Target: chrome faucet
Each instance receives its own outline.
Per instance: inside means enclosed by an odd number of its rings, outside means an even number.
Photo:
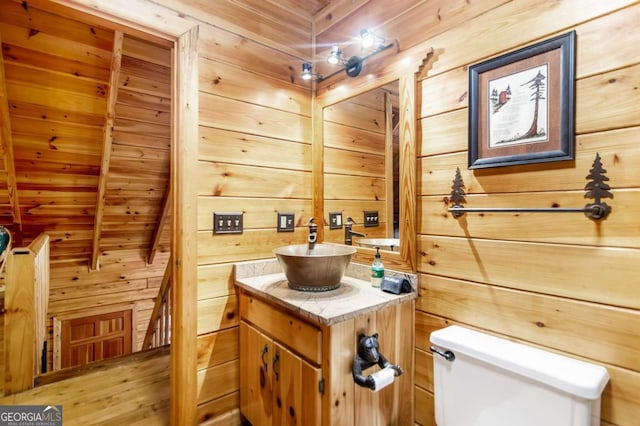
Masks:
[[[314,248],[317,240],[317,225],[313,217],[308,221],[307,225],[309,226],[308,245],[308,249],[311,250]]]
[[[352,236],[360,237],[364,237],[367,235],[360,233],[356,232],[352,230],[352,226],[356,223],[351,217],[347,217],[347,219],[345,223],[345,242],[343,242],[347,245],[352,245]]]

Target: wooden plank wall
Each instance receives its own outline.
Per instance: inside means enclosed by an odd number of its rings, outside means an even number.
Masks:
[[[159,290],[169,257],[169,252],[158,254],[154,263],[150,265],[135,255],[103,265],[100,270],[90,272],[86,264],[78,265],[57,265],[51,269],[48,320],[47,325],[48,371],[52,371],[53,359],[54,317],[85,316],[108,312],[112,305],[114,311],[118,311],[123,304],[133,304],[135,313],[133,327],[132,348],[135,352],[141,348],[157,294]]]
[[[232,267],[233,262],[270,257],[274,247],[306,241],[307,228],[303,226],[311,216],[311,98],[310,85],[299,80],[302,58],[309,58],[311,50],[311,20],[272,2],[249,1],[197,3],[181,0],[161,0],[160,3],[199,23],[200,133],[199,162],[193,178],[198,180],[198,344],[199,422],[230,424],[239,423],[238,396],[238,314]],[[236,235],[213,235],[213,212],[243,211],[244,233]],[[277,212],[295,213],[296,230],[292,233],[276,233]]]
[[[367,237],[386,237],[387,218],[386,205],[387,196],[386,192],[385,165],[386,98],[384,90],[378,89],[328,107],[324,109],[324,197],[325,225],[324,240],[343,244],[345,237],[343,228],[331,230],[328,225],[329,212],[343,212],[343,223],[351,216],[356,223],[352,229],[357,232],[365,233]],[[376,210],[379,214],[379,227],[364,229],[364,218],[362,213],[366,210]]]
[[[517,0],[488,10],[480,16],[423,41],[437,52],[425,79],[421,82],[422,102],[419,110],[422,133],[418,151],[418,263],[420,294],[416,315],[416,423],[423,425],[434,425],[432,363],[428,339],[430,331],[456,323],[605,366],[611,377],[602,400],[602,425],[637,425],[640,408],[640,293],[640,229],[637,210],[640,206],[640,176],[637,144],[640,137],[639,87],[640,83],[640,32],[633,30],[640,22],[640,5],[637,1],[535,2]],[[467,65],[572,30],[577,31],[576,84],[576,161],[473,171],[467,170]],[[469,214],[457,220],[447,213],[447,201],[456,167],[460,168],[468,195],[468,207],[582,207],[586,202],[583,190],[596,153],[600,153],[615,198],[609,202],[614,210],[607,220],[596,223],[579,214]]]

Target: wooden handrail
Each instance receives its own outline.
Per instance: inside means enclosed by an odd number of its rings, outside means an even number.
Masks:
[[[171,329],[170,324],[171,300],[170,295],[171,281],[171,268],[172,260],[170,256],[154,306],[149,322],[143,343],[142,350],[148,349],[169,344],[171,339],[170,333]]]

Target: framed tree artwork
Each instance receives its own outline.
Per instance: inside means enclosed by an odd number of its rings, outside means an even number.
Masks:
[[[574,129],[575,31],[555,37],[469,67],[469,135],[468,168],[474,169],[567,160],[574,160]]]

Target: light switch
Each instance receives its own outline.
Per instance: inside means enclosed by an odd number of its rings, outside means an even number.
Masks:
[[[295,226],[295,213],[278,213],[277,220],[277,232],[294,232]]]
[[[243,212],[213,212],[213,221],[214,225],[213,234],[241,234],[243,231]]]
[[[330,212],[329,215],[329,223],[330,229],[341,229],[343,225],[342,218],[342,212]]]
[[[367,227],[375,227],[379,226],[378,211],[364,211],[364,226]]]

